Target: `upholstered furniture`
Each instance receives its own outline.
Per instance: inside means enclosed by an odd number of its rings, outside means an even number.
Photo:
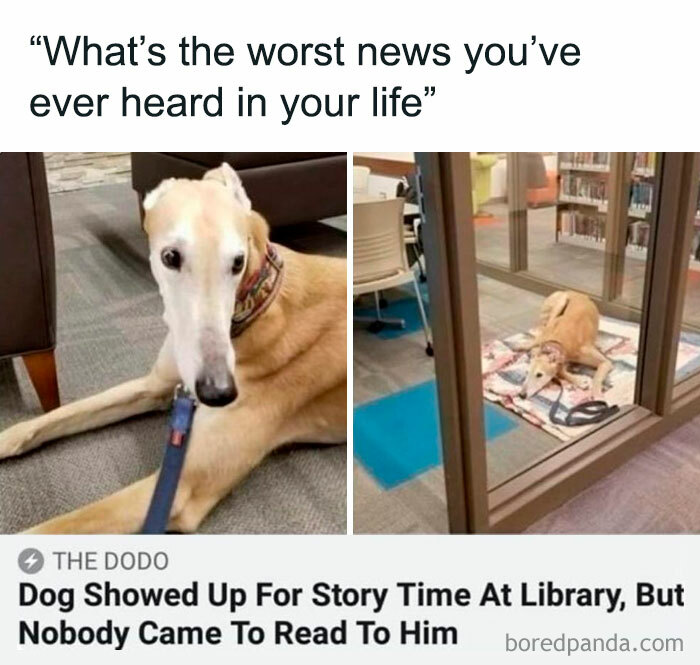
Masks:
[[[170,153],[132,153],[132,184],[140,199],[163,179],[169,177],[200,178],[207,170],[217,167],[223,162],[228,162],[239,174],[255,209],[265,217],[273,230],[278,227],[313,221],[345,214],[347,197],[346,153],[311,153],[275,152],[249,153],[223,152],[194,153],[174,152]]]
[[[0,156],[0,275],[0,357],[21,356],[44,409],[49,410],[60,405],[54,353],[56,338],[56,304],[55,261],[50,206],[42,153],[14,153],[2,152]]]

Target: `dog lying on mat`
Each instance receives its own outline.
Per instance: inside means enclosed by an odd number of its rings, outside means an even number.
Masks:
[[[253,210],[238,176],[228,164],[207,172],[201,181],[168,178],[144,198],[144,226],[149,239],[151,267],[164,303],[164,315],[169,331],[155,364],[147,375],[14,426],[0,433],[0,458],[21,454],[46,442],[170,405],[176,386],[181,383],[200,401],[195,413],[186,460],[170,514],[169,531],[194,532],[208,513],[271,451],[284,444],[299,442],[339,443],[346,439],[346,385],[347,313],[346,260],[301,254],[269,243],[267,222]],[[158,475],[154,474],[99,501],[36,526],[28,533],[119,533],[140,531]],[[85,482],[77,468],[75,482]]]
[[[520,392],[521,398],[530,398],[542,389],[556,376],[568,381],[580,388],[587,388],[587,381],[584,377],[568,372],[568,364],[574,362],[596,369],[591,389],[593,399],[597,400],[602,398],[603,384],[613,365],[596,346],[599,323],[599,313],[593,301],[586,295],[571,291],[558,291],[546,298],[541,307],[540,322],[532,339],[519,346],[518,350],[531,352],[531,360],[528,374]]]

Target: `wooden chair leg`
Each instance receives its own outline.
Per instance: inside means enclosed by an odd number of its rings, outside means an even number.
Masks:
[[[46,351],[22,356],[23,361],[30,377],[32,383],[38,395],[41,405],[45,412],[56,408],[60,405],[60,401],[55,360],[54,351]]]

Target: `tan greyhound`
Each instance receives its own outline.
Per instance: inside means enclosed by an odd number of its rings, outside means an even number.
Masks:
[[[167,179],[144,198],[145,226],[149,241],[151,267],[164,303],[164,318],[169,330],[154,367],[147,375],[14,426],[0,433],[0,458],[21,454],[52,440],[170,405],[176,384],[183,383],[200,401],[194,418],[187,457],[170,516],[169,530],[193,532],[217,503],[273,449],[291,442],[341,443],[346,438],[346,403],[347,295],[346,260],[301,254],[269,243],[267,223],[252,208],[238,175],[227,164],[206,173],[201,181]],[[135,533],[141,528],[157,476],[152,475],[103,499],[35,526],[29,533]],[[70,482],[85,482],[78,468]]]
[[[584,377],[568,372],[568,363],[573,362],[592,367],[596,369],[591,388],[593,399],[602,399],[603,383],[613,365],[596,346],[599,323],[599,314],[596,306],[587,295],[571,291],[557,291],[546,298],[541,307],[540,323],[532,339],[518,347],[518,349],[531,351],[531,360],[528,375],[519,395],[524,398],[531,397],[547,385],[554,377],[558,376],[582,388],[587,388],[587,381]]]

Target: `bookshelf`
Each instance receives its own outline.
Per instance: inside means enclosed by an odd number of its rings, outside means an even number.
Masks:
[[[558,167],[559,181],[555,237],[556,241],[604,250],[610,186],[611,161],[610,153],[600,152],[558,152]],[[625,253],[629,256],[645,255],[649,240],[650,223],[649,216],[652,209],[657,158],[654,152],[634,152],[634,159],[630,174]],[[696,229],[692,249],[694,263],[700,260],[700,199],[694,222]]]
[[[474,231],[503,245],[503,235],[507,235],[508,260],[502,265],[476,258],[481,274],[539,294],[567,288],[581,290],[591,295],[604,315],[639,321],[651,269],[646,258],[651,258],[651,238],[659,237],[652,256],[664,256],[670,240],[679,241],[681,232],[686,242],[688,232],[692,237],[687,257],[673,256],[673,265],[689,271],[688,280],[695,283],[700,277],[700,192],[697,201],[688,201],[687,177],[697,166],[697,154],[661,153],[538,153],[545,164],[540,164],[535,153],[507,153],[507,197],[499,212],[505,207],[508,215],[508,229],[496,235],[487,223]],[[689,229],[680,229],[677,215],[686,213]],[[679,236],[668,239],[657,234],[671,229]],[[655,229],[657,208],[661,229]],[[682,188],[676,186],[682,174]],[[658,200],[662,190],[665,200]],[[566,246],[577,245],[581,250]]]
[[[555,237],[557,242],[572,241],[571,244],[590,246],[599,249],[604,248],[606,222],[608,206],[610,171],[610,152],[561,152],[557,154],[558,192]]]

